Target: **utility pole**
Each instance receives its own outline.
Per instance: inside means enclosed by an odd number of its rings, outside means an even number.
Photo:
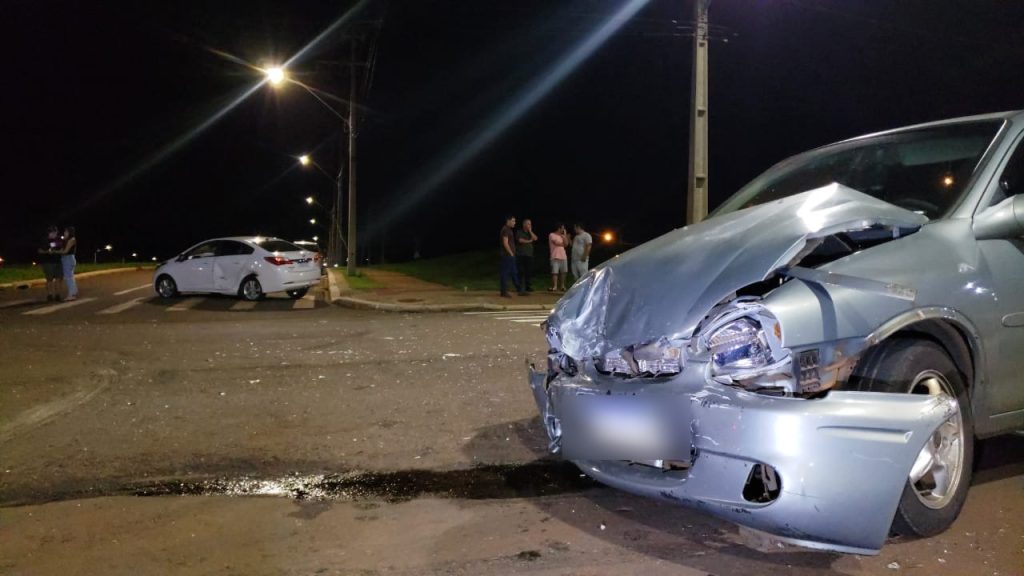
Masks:
[[[686,223],[691,224],[702,221],[708,213],[708,32],[708,10],[711,0],[695,0],[695,25],[693,55],[690,130],[690,148],[686,216]]]
[[[357,249],[356,170],[357,120],[357,87],[356,40],[354,36],[351,40],[350,65],[350,91],[347,126],[348,130],[348,213],[347,274],[351,276],[356,274],[357,264]]]

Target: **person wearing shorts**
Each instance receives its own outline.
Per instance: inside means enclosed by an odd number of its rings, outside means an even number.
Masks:
[[[568,270],[568,264],[566,251],[565,247],[568,245],[568,241],[566,229],[563,224],[558,224],[555,231],[551,232],[548,237],[552,280],[552,286],[548,291],[565,291],[565,280]]]

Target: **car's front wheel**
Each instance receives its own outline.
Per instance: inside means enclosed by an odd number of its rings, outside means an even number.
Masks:
[[[867,354],[857,367],[851,380],[852,388],[868,391],[938,395],[945,394],[955,399],[960,409],[938,427],[916,458],[903,491],[893,523],[893,531],[903,535],[928,537],[946,530],[957,517],[965,501],[972,474],[974,443],[973,417],[964,378],[943,348],[930,340],[897,338],[881,344]]]
[[[309,288],[305,288],[291,290],[287,290],[287,295],[293,299],[300,299],[304,297],[308,292]]]
[[[160,297],[165,299],[175,297],[178,293],[176,283],[171,276],[164,274],[157,278],[155,288],[157,293]]]
[[[256,301],[261,299],[264,296],[261,284],[256,276],[249,276],[243,280],[239,290],[239,295],[247,301]]]

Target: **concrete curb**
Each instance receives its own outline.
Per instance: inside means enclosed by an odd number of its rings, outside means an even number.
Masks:
[[[372,301],[349,296],[332,299],[332,304],[350,308],[358,309],[395,312],[409,312],[413,313],[426,312],[475,311],[549,311],[553,306],[545,305],[502,305],[487,303],[472,303],[430,304],[403,304],[387,302]]]
[[[528,305],[502,305],[487,303],[466,302],[446,304],[409,304],[375,301],[356,297],[351,295],[354,291],[349,287],[341,271],[328,269],[329,283],[329,295],[330,303],[340,306],[355,309],[395,312],[408,312],[412,313],[423,312],[478,311],[543,311],[550,310],[551,306],[542,304]]]
[[[111,274],[145,269],[145,267],[124,267],[122,268],[117,268],[87,272],[74,275],[75,279],[86,278]],[[34,279],[10,283],[0,284],[0,289],[17,288],[27,288],[35,286],[45,285],[45,278]]]

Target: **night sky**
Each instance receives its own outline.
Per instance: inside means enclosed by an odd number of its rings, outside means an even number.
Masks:
[[[501,131],[530,89],[628,0],[366,0],[364,9],[290,65],[291,73],[309,85],[347,99],[348,70],[329,64],[348,60],[350,34],[374,39],[372,76],[358,130],[361,258],[408,259],[417,240],[425,256],[495,246],[503,215],[529,216],[546,233],[556,221],[584,221],[591,229],[614,228],[628,242],[641,242],[684,224],[692,41],[681,27],[693,17],[691,0],[651,0],[597,51]],[[2,30],[4,52],[0,256],[9,261],[28,260],[48,223],[78,226],[81,260],[108,242],[118,254],[167,257],[206,237],[259,233],[294,239],[328,235],[307,220],[328,218],[302,201],[309,194],[329,205],[334,184],[317,171],[299,167],[294,157],[307,151],[329,172],[336,173],[343,152],[341,122],[299,86],[261,87],[198,133],[192,132],[262,80],[258,73],[214,52],[218,50],[258,66],[285,61],[358,3],[349,1],[146,2],[15,1],[5,2]],[[711,207],[758,173],[790,154],[862,133],[948,117],[1024,108],[1024,3],[1015,1],[715,0],[710,7],[714,31],[710,55]],[[361,60],[372,51],[364,41]]]

